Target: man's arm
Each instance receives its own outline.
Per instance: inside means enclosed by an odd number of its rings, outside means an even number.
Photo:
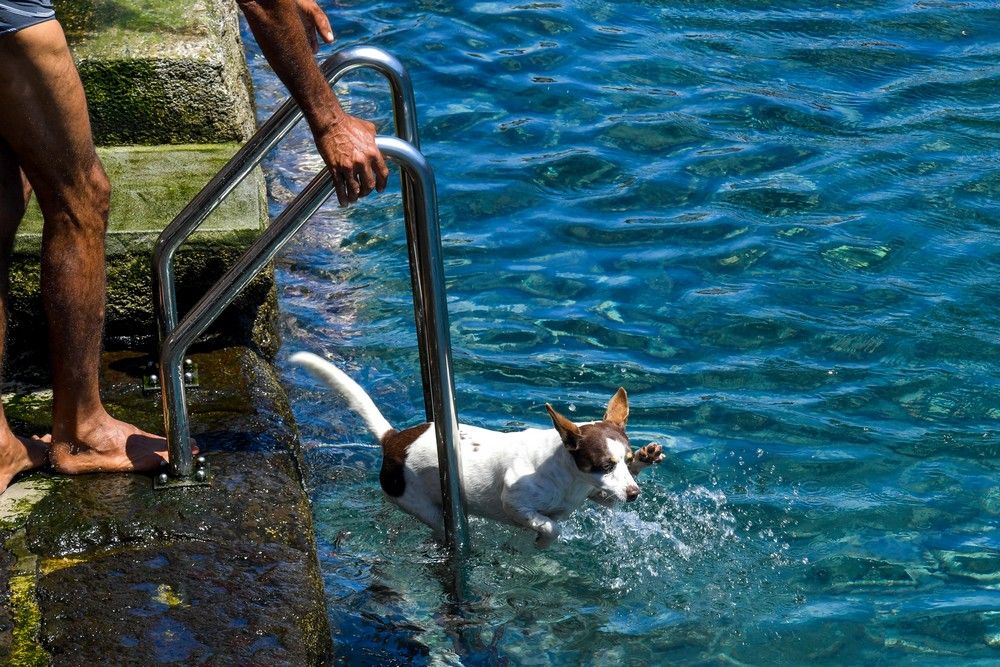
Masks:
[[[301,107],[312,132],[318,150],[331,171],[339,203],[342,207],[375,190],[381,192],[385,187],[389,170],[375,144],[375,127],[372,123],[347,114],[342,108],[314,59],[310,41],[312,28],[307,26],[296,0],[237,0],[263,53],[275,72]],[[328,42],[333,38],[321,10],[316,7],[305,20],[312,20]]]

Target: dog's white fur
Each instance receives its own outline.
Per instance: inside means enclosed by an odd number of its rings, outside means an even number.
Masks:
[[[606,434],[605,442],[595,445],[591,436],[589,446],[610,470],[590,472],[582,471],[560,431],[578,429],[588,424],[575,425],[547,406],[556,428],[526,430],[506,433],[460,424],[461,479],[468,511],[472,514],[528,528],[536,533],[536,545],[546,547],[558,536],[557,521],[566,518],[589,498],[604,504],[632,500],[640,493],[632,473],[650,463],[637,465],[623,430],[627,414],[627,397],[621,388],[607,408],[610,415],[614,404],[621,422],[621,437],[611,428],[589,432]],[[386,494],[396,504],[431,527],[440,536],[443,532],[442,505],[435,432],[431,424],[405,450],[405,464],[402,469],[403,493],[396,497]],[[396,432],[369,396],[354,380],[328,361],[308,352],[298,352],[290,360],[304,367],[346,399],[349,405],[363,420],[374,436],[383,443]]]

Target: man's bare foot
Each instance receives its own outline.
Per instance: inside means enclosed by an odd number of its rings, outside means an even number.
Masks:
[[[61,437],[54,432],[49,454],[52,469],[67,474],[77,474],[103,472],[130,472],[157,470],[168,458],[166,438],[146,432],[132,425],[106,415],[103,420],[98,421],[97,425],[82,431],[75,437]]]
[[[13,434],[7,429],[2,429],[7,432],[0,436],[0,494],[6,489],[15,475],[42,466],[46,463],[47,447],[43,442],[37,439],[22,438]]]

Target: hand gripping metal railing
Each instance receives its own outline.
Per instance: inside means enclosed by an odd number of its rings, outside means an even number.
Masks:
[[[435,423],[440,468],[446,540],[457,555],[469,550],[469,533],[460,481],[459,440],[452,367],[449,329],[435,183],[432,170],[418,148],[414,95],[407,71],[395,57],[372,47],[357,47],[337,52],[320,65],[331,86],[346,73],[361,68],[372,68],[387,79],[391,89],[397,138],[379,136],[376,141],[383,155],[399,164],[408,245],[416,325],[427,419]],[[229,270],[178,323],[173,260],[177,248],[286,134],[303,115],[294,100],[287,100],[160,235],[154,253],[154,276],[160,332],[160,372],[164,418],[170,458],[168,479],[189,479],[194,472],[184,381],[183,358],[191,345],[334,192],[331,176],[325,167],[293,200]]]

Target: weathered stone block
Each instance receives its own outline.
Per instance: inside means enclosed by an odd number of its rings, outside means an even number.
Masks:
[[[108,254],[130,253],[135,241],[151,245],[161,231],[216,174],[236,152],[240,144],[188,144],[190,145],[101,147],[98,152],[112,186],[111,205],[108,232]],[[239,230],[261,231],[267,224],[263,175],[259,170],[250,175],[199,228],[199,234],[212,233],[221,234]],[[39,246],[43,218],[33,201],[18,234],[18,247]]]
[[[235,3],[227,0],[194,0],[187,2],[164,0],[57,0],[57,13],[70,41],[87,95],[94,133],[98,144],[143,144],[212,143],[246,140],[255,128],[250,80],[244,60]]]
[[[105,331],[108,349],[144,347],[151,350],[156,334],[152,281],[152,250],[160,232],[236,152],[236,144],[102,148],[98,151],[112,183],[112,199],[107,246],[108,288]],[[178,251],[175,261],[179,310],[182,316],[238,259],[267,223],[263,177],[259,170],[248,177]],[[12,265],[10,299],[12,318],[9,333],[9,355],[14,361],[47,359],[46,327],[40,292],[40,257],[42,217],[33,203],[18,234]],[[233,343],[253,345],[268,357],[276,353],[278,342],[273,274],[269,271],[256,278],[212,327],[208,335]]]
[[[316,579],[309,580],[308,564],[302,552],[277,544],[259,545],[249,541],[225,542],[208,540],[182,542],[135,549],[126,556],[106,553],[43,576],[38,583],[39,608],[44,620],[41,642],[50,651],[55,665],[90,667],[103,664],[158,664],[317,665],[325,661],[326,622],[321,604],[322,592]],[[108,636],[108,627],[122,628],[120,634]],[[305,580],[313,585],[306,590],[302,585]]]

